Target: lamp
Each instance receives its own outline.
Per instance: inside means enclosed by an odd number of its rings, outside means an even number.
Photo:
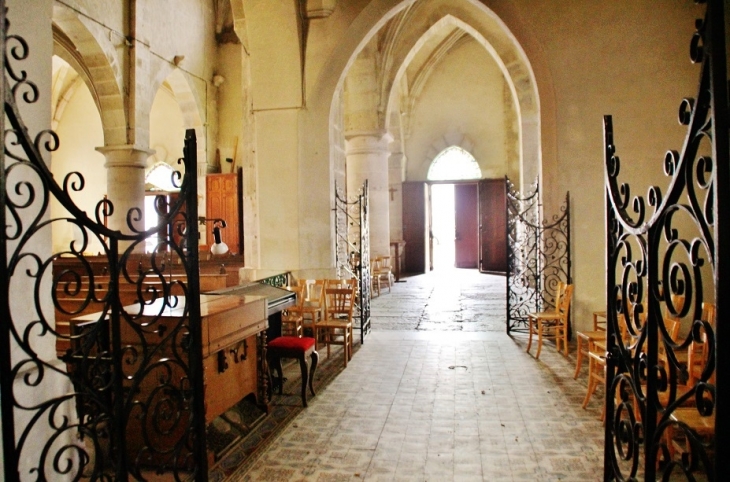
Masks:
[[[222,241],[221,234],[220,230],[226,227],[226,222],[221,219],[215,219],[213,223],[213,232],[214,242],[211,246],[210,250],[212,255],[222,255],[227,253],[229,249],[226,243]]]

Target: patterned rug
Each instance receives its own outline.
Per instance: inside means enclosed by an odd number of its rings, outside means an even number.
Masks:
[[[271,412],[267,415],[258,413],[246,399],[214,422],[218,426],[209,428],[209,443],[219,455],[209,471],[209,481],[214,482],[218,481],[233,480],[232,475],[244,473],[276,438],[278,434],[292,422],[303,409],[301,401],[301,377],[299,365],[295,360],[287,360],[283,365],[285,381],[283,395],[274,394],[271,403]],[[320,393],[344,369],[341,348],[333,348],[331,356],[327,358],[326,349],[320,349],[320,358],[313,383],[315,393]],[[355,336],[353,354],[359,350],[359,336]]]

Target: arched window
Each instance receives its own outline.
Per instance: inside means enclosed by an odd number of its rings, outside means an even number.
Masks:
[[[153,166],[145,176],[146,190],[149,191],[161,191],[172,192],[179,191],[179,188],[173,184],[172,176],[175,170],[168,164],[163,162],[159,162]]]
[[[475,159],[469,152],[458,146],[450,146],[437,155],[432,162],[427,175],[427,179],[433,181],[465,180],[468,179],[481,179],[482,174],[479,166]]]

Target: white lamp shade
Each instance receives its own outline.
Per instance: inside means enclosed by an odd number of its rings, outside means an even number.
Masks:
[[[215,243],[211,245],[211,253],[214,255],[221,255],[225,254],[230,250],[225,242],[221,242],[219,243]]]

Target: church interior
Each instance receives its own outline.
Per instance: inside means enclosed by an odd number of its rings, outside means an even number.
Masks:
[[[667,149],[682,150],[688,128],[676,120],[681,99],[697,95],[698,67],[690,61],[690,41],[708,6],[690,1],[417,0],[4,0],[10,34],[23,36],[30,54],[22,65],[37,89],[38,101],[18,105],[31,136],[52,128],[59,140],[54,149],[38,149],[53,176],[83,213],[95,214],[106,230],[137,233],[154,227],[164,215],[154,201],[161,196],[172,206],[186,171],[195,170],[201,291],[228,288],[287,272],[288,281],[339,277],[337,195],[349,199],[367,193],[369,259],[394,258],[400,275],[425,275],[433,269],[436,248],[429,213],[439,206],[431,198],[441,184],[493,187],[497,201],[478,201],[481,216],[466,260],[457,240],[455,265],[503,277],[507,265],[504,224],[488,224],[504,214],[508,185],[525,194],[539,186],[541,214],[553,220],[570,204],[569,313],[572,333],[562,330],[575,357],[576,334],[595,333],[595,314],[607,307],[607,160],[604,115],[613,116],[612,135],[622,157],[620,179],[651,200],[650,186],[668,189]],[[45,232],[35,248],[46,257],[82,244],[85,255],[101,257],[107,237],[88,237],[72,222]],[[19,296],[25,288],[9,283],[9,310],[17,320],[37,309]],[[6,411],[14,382],[3,382],[4,471],[18,435],[7,435]],[[679,317],[703,313],[699,300],[716,302],[712,281]],[[40,429],[20,437],[25,455],[49,437]],[[20,380],[16,346],[3,364],[3,374]],[[22,456],[13,465],[24,481],[33,474],[34,460]],[[265,348],[260,328],[234,349]],[[685,351],[695,337],[691,320],[677,329]],[[261,395],[261,361],[249,356],[255,380],[250,391]],[[47,343],[34,351],[52,353],[58,373],[65,372],[58,348]],[[57,218],[70,215],[64,204],[50,200],[46,217]],[[265,302],[234,308],[258,316],[257,323],[266,318]],[[726,393],[708,371],[701,380],[711,385],[712,401]],[[383,300],[400,288],[391,279],[378,288]],[[56,460],[56,480],[75,480]],[[718,414],[718,431],[727,442],[728,422]],[[157,240],[138,245],[136,254],[154,251]],[[14,421],[16,433],[32,416],[19,414]],[[394,340],[377,336],[372,343],[396,347]],[[184,139],[193,133],[197,142],[190,153]],[[699,264],[693,272],[707,274],[711,263]],[[14,41],[8,36],[5,56],[15,61],[10,51]],[[89,474],[87,460],[84,478],[102,477],[103,470]],[[218,374],[234,363],[218,360]],[[85,460],[81,448],[68,459]],[[446,161],[461,158],[463,170]],[[57,394],[67,389],[56,387],[44,389]],[[347,335],[342,348],[347,367]],[[228,252],[218,254],[222,240]],[[98,211],[111,204],[114,212]],[[135,478],[146,472],[128,471]],[[147,466],[159,461],[150,455]]]

